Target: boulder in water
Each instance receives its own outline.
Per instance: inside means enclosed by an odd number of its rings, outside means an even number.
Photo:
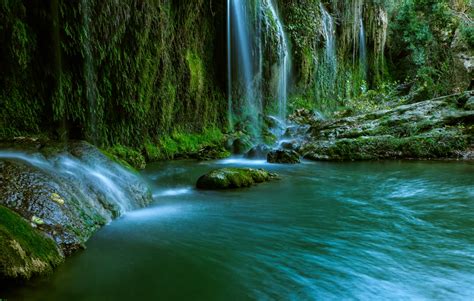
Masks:
[[[301,163],[300,162],[300,158],[299,154],[295,151],[294,150],[290,150],[284,149],[286,150],[275,150],[269,153],[267,157],[267,161],[270,163],[293,164]]]
[[[277,177],[277,175],[266,171],[262,169],[240,168],[223,168],[214,170],[205,175],[201,176],[198,180],[196,186],[198,189],[209,190],[214,190],[231,189],[249,187],[255,184],[268,181]]]
[[[255,146],[246,153],[244,157],[248,159],[265,159],[270,151],[271,151],[271,148],[264,144],[260,144],[256,146]]]
[[[233,153],[238,154],[243,154],[249,150],[252,146],[252,143],[249,137],[244,136],[239,138],[238,138],[233,141],[232,146]]]

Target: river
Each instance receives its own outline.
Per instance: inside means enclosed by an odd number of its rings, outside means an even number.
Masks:
[[[233,159],[203,163],[180,161],[152,164],[142,174],[152,184],[155,203],[150,207],[129,213],[100,230],[87,244],[88,248],[69,259],[50,278],[38,279],[21,288],[12,289],[7,296],[11,300],[322,300],[472,300],[474,296],[474,163],[413,161],[401,162],[316,163],[310,162],[292,166],[267,164],[262,161],[247,161]],[[225,166],[262,167],[280,174],[282,179],[246,189],[227,191],[199,191],[193,188],[196,179],[211,169]]]

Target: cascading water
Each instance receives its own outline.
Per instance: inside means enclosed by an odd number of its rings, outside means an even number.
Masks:
[[[366,43],[365,30],[362,16],[360,16],[359,21],[359,67],[364,81],[367,81],[367,69],[368,71],[367,56]]]
[[[336,41],[336,26],[333,18],[322,3],[320,3],[320,10],[322,23],[321,26],[321,33],[324,40],[324,50],[320,53],[317,67],[316,78],[316,89],[315,93],[320,101],[320,108],[324,110],[331,106],[332,106],[336,93],[336,83],[338,68]]]
[[[264,0],[263,3],[262,12],[269,12],[270,15],[266,17],[266,26],[267,32],[274,30],[276,37],[278,62],[277,63],[276,81],[277,85],[276,89],[277,107],[277,116],[284,124],[286,120],[286,115],[288,92],[289,79],[290,75],[291,61],[288,42],[286,34],[284,30],[282,22],[280,18],[273,0]]]
[[[254,136],[258,135],[260,126],[259,123],[260,116],[262,112],[261,107],[261,94],[257,88],[256,61],[253,55],[254,51],[254,47],[252,37],[253,32],[250,20],[250,8],[247,1],[237,0],[228,0],[228,34],[228,45],[230,49],[228,52],[228,72],[230,87],[230,93],[229,98],[232,103],[235,96],[241,100],[238,107],[238,112],[242,120],[249,123],[250,127],[248,130],[252,131]],[[234,116],[235,103],[229,104],[230,116]],[[231,47],[235,45],[235,49]],[[233,84],[237,81],[237,85]]]
[[[228,67],[228,113],[230,126],[232,130],[235,120],[240,120],[250,125],[250,131],[254,138],[259,138],[261,130],[261,120],[264,112],[263,103],[263,97],[273,98],[275,102],[270,105],[275,108],[278,119],[285,121],[291,63],[289,44],[275,4],[270,0],[243,1],[239,0],[227,0],[227,37],[228,57],[227,61]],[[275,49],[277,60],[274,65],[277,67],[271,72],[277,86],[271,88],[273,97],[269,95],[262,95],[264,66],[267,61],[264,49],[270,47],[262,41],[269,35],[273,35],[275,44],[269,48]]]
[[[13,151],[0,151],[0,159],[21,161],[38,169],[57,181],[57,183],[68,183],[67,190],[69,194],[74,195],[76,199],[90,203],[90,206],[95,206],[94,195],[100,196],[102,202],[106,202],[112,206],[116,207],[119,212],[123,213],[137,207],[131,202],[136,198],[131,191],[126,189],[133,183],[137,181],[135,175],[115,163],[110,164],[106,164],[99,157],[91,156],[88,158],[80,158],[66,154],[63,154],[48,158],[38,153],[32,153]],[[90,193],[91,189],[94,193]]]
[[[336,33],[334,21],[332,17],[329,13],[325,8],[323,4],[320,3],[320,6],[322,18],[322,27],[323,33],[325,40],[325,63],[331,73],[332,77],[331,80],[335,80],[335,78],[337,71],[337,67],[336,44]]]

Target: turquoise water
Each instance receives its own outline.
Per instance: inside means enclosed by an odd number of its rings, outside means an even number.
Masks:
[[[375,162],[353,163],[307,163],[293,166],[273,165],[252,161],[228,160],[208,163],[199,163],[183,161],[156,164],[148,167],[144,175],[152,184],[156,202],[151,207],[129,213],[101,230],[88,244],[88,249],[72,257],[50,278],[37,280],[22,288],[10,288],[6,294],[9,299],[44,300],[474,300],[474,164],[450,162]],[[279,173],[283,179],[242,190],[215,192],[196,191],[193,186],[197,178],[210,169],[225,166],[246,166],[263,167]]]

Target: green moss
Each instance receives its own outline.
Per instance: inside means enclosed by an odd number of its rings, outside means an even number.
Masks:
[[[198,54],[188,49],[185,56],[187,64],[189,69],[190,77],[190,91],[193,93],[199,94],[203,91],[205,82],[205,72],[203,63]]]
[[[118,159],[122,163],[127,162],[123,165],[130,165],[137,169],[141,169],[145,168],[146,164],[145,158],[143,156],[140,152],[131,148],[118,144],[106,149],[104,153],[110,157],[116,160]]]
[[[43,274],[51,272],[54,268],[63,261],[63,257],[59,252],[53,240],[44,236],[18,215],[12,211],[0,205],[0,277],[13,278],[23,278],[27,279],[36,274]]]
[[[238,188],[249,187],[257,183],[261,183],[276,178],[276,175],[261,169],[241,168],[225,168],[212,171],[198,179],[196,188],[203,189],[209,189],[213,190]]]
[[[459,131],[455,129],[435,129],[430,132],[418,135],[400,138],[388,135],[383,136],[365,137],[361,137],[354,139],[341,139],[330,145],[323,145],[316,148],[315,152],[322,157],[326,156],[330,159],[337,160],[364,160],[383,159],[406,158],[418,158],[422,159],[437,158],[445,158],[452,157],[456,151],[461,151],[467,148],[468,144],[468,138]]]
[[[150,142],[145,144],[145,152],[149,160],[154,161],[174,159],[181,156],[188,157],[196,153],[204,147],[212,147],[218,149],[222,148],[224,141],[224,136],[220,130],[216,127],[205,128],[201,133],[188,133],[183,131],[175,130],[171,135],[167,135],[161,138],[156,145]]]

